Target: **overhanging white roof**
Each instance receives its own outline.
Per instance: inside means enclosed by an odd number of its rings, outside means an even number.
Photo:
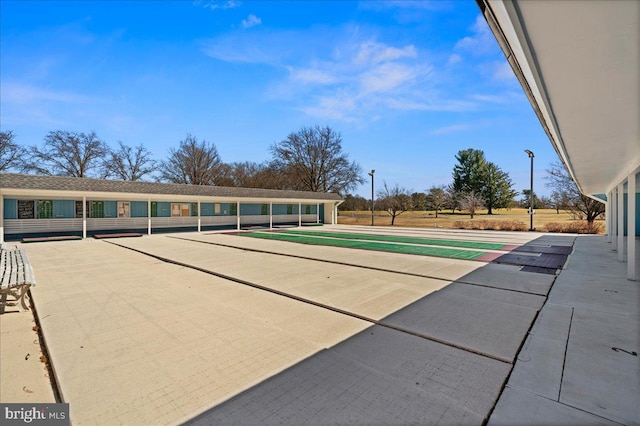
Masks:
[[[604,194],[640,168],[640,1],[632,0],[605,1],[591,0],[522,0],[477,0],[490,26],[507,57],[558,154],[583,193],[588,194]]]

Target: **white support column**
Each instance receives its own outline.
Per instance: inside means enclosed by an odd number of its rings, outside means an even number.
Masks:
[[[627,216],[628,220],[627,249],[627,259],[628,263],[627,268],[627,279],[636,281],[640,280],[638,264],[638,254],[636,251],[636,222],[635,218],[637,213],[636,208],[636,200],[637,196],[636,191],[636,174],[634,172],[628,176],[628,203]]]
[[[4,197],[0,192],[0,243],[4,243]]]
[[[298,220],[299,218],[298,222],[298,226],[301,227],[301,220],[302,216],[301,209],[301,203],[299,203],[298,208],[298,217],[299,215]]]
[[[269,204],[269,217],[270,215],[269,224],[269,228],[272,229],[273,227],[273,204],[271,201]]]
[[[625,260],[624,235],[624,183],[620,183],[618,186],[617,213],[617,224],[618,222],[617,240],[618,260],[622,262]]]
[[[197,203],[198,223],[197,232],[201,233],[201,203],[199,199]]]
[[[82,238],[85,239],[87,238],[87,222],[86,201],[86,196],[83,196],[82,201],[82,217],[83,225]]]
[[[607,242],[611,242],[611,208],[611,192],[610,192],[606,194],[607,198],[607,200],[605,204],[605,231],[607,235]]]
[[[612,196],[611,201],[611,233],[612,251],[617,251],[617,228],[618,224],[617,209],[617,187],[614,187],[611,192]]]
[[[320,214],[319,216],[320,203],[317,203],[316,210],[316,223],[319,224],[320,222]]]
[[[237,210],[237,230],[239,230],[241,229],[240,216],[240,204],[239,200],[236,204]]]
[[[149,197],[148,201],[147,212],[148,224],[147,228],[148,235],[151,235],[152,233],[152,229],[151,210],[151,202]]]

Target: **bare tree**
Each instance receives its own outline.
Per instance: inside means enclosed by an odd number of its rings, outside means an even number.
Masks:
[[[364,183],[361,167],[355,162],[350,162],[347,154],[342,152],[342,142],[340,134],[328,127],[321,127],[317,126],[313,128],[303,128],[296,133],[291,133],[284,141],[274,144],[271,148],[273,159],[272,166],[286,175],[288,179],[288,184],[291,188],[319,192],[331,192],[344,193]]]
[[[428,189],[426,197],[427,197],[427,204],[428,208],[434,209],[436,219],[438,216],[438,211],[443,209],[451,203],[451,198],[447,191],[447,187],[443,185],[441,186],[433,186]]]
[[[26,154],[26,149],[14,142],[15,136],[12,131],[0,131],[0,172],[7,170],[22,168],[25,154]]]
[[[476,212],[476,211],[484,207],[484,201],[482,197],[473,191],[470,192],[462,193],[459,200],[461,209],[469,211],[472,220]]]
[[[108,156],[104,163],[104,167],[108,176],[113,176],[126,181],[135,181],[142,180],[145,176],[154,172],[157,168],[156,161],[151,158],[151,153],[141,144],[135,147],[128,146],[119,141],[119,146],[117,150],[109,150]]]
[[[447,200],[447,207],[452,209],[452,215],[456,209],[460,210],[460,199],[462,192],[455,190],[453,184],[449,184],[446,188]]]
[[[216,185],[225,178],[228,169],[222,162],[215,146],[213,143],[209,143],[204,140],[200,142],[189,133],[184,140],[180,142],[180,147],[176,149],[171,148],[169,157],[161,162],[160,173],[159,180],[175,183],[198,185]]]
[[[43,147],[32,146],[29,150],[29,162],[23,167],[27,171],[32,171],[39,174],[78,177],[105,177],[101,165],[108,151],[106,144],[98,138],[94,132],[88,134],[57,130],[49,132],[45,138]]]
[[[547,170],[548,176],[544,177],[547,181],[546,186],[553,189],[552,198],[557,200],[563,204],[565,209],[575,216],[581,219],[586,219],[589,224],[593,224],[594,220],[606,211],[604,203],[595,200],[581,193],[565,169],[563,164],[554,161]]]
[[[390,188],[385,181],[381,190],[379,190],[377,194],[378,198],[377,204],[382,208],[386,210],[391,217],[391,224],[393,227],[396,217],[397,217],[404,212],[409,210],[412,208],[413,202],[410,194],[410,190],[400,187],[397,183]]]

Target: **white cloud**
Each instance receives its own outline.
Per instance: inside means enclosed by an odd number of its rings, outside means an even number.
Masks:
[[[476,94],[471,96],[472,99],[484,102],[502,104],[507,103],[509,100],[507,96],[497,95],[488,95]]]
[[[456,44],[454,50],[466,52],[476,56],[494,52],[498,48],[497,43],[484,18],[480,13],[471,28],[471,35],[461,38]]]
[[[411,0],[379,0],[373,1],[369,0],[359,1],[359,7],[365,9],[377,11],[384,11],[396,9],[403,10],[424,10],[428,11],[448,9],[451,7],[441,0],[423,0],[419,1]]]
[[[337,81],[336,77],[327,72],[317,69],[307,68],[309,69],[301,69],[289,68],[290,75],[290,79],[294,81],[300,82],[304,84],[315,84],[324,85],[333,83]]]
[[[208,1],[197,0],[193,3],[208,9],[213,10],[222,9],[220,10],[228,9],[232,9],[240,6],[242,4],[238,1],[232,0],[218,1],[206,0]]]
[[[91,101],[88,97],[68,92],[56,91],[40,88],[35,86],[16,83],[5,82],[2,86],[3,97],[3,101],[15,104],[26,104],[46,102],[73,103],[83,103]]]
[[[458,54],[451,54],[447,62],[447,65],[451,66],[456,64],[462,61],[462,57]]]
[[[384,116],[385,111],[468,111],[476,109],[480,102],[469,98],[461,88],[444,96],[438,86],[453,77],[438,73],[436,68],[427,58],[427,53],[420,50],[413,44],[400,44],[388,43],[363,35],[361,28],[351,26],[338,29],[317,28],[312,31],[277,31],[261,28],[255,31],[239,31],[206,41],[202,50],[209,56],[226,62],[259,64],[268,66],[285,74],[270,83],[265,95],[272,100],[286,103],[292,108],[313,117],[351,122],[369,122],[374,117]]]
[[[252,31],[248,32],[243,31],[239,31],[208,40],[203,43],[202,51],[208,56],[223,61],[233,63],[244,63],[265,64],[273,66],[283,66],[286,58],[290,57],[289,45],[285,43],[286,38],[291,36],[288,32],[272,33],[263,31],[257,32]]]
[[[400,87],[410,84],[418,77],[420,71],[417,67],[396,63],[386,63],[377,67],[370,71],[366,71],[361,74],[359,78],[360,80],[361,90],[363,94],[370,93],[375,93],[388,92]]]
[[[243,28],[247,29],[261,24],[262,20],[258,17],[256,15],[250,14],[247,18],[241,21],[241,24]]]
[[[403,58],[416,58],[417,52],[414,45],[409,45],[402,48],[398,48],[380,43],[371,41],[360,44],[358,52],[354,60],[355,63],[360,64],[375,64],[383,62],[392,61]]]
[[[64,117],[69,105],[76,109],[79,105],[82,110],[87,106],[100,101],[96,99],[70,92],[52,90],[31,85],[13,82],[2,81],[2,108],[0,112],[0,120],[5,126],[23,125],[60,127],[68,125],[67,120],[62,120],[58,117]]]

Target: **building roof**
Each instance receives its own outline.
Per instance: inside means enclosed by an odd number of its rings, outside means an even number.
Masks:
[[[559,156],[582,192],[588,195],[604,194],[640,167],[640,53],[640,1],[600,1],[476,0],[521,84]]]
[[[326,201],[341,201],[342,199],[338,194],[317,192],[231,187],[159,183],[154,182],[124,181],[69,177],[1,173],[0,178],[0,189],[23,190],[66,192],[97,193],[120,193],[152,195],[188,196],[195,197],[218,197],[232,199],[240,198],[249,199],[276,199]]]

